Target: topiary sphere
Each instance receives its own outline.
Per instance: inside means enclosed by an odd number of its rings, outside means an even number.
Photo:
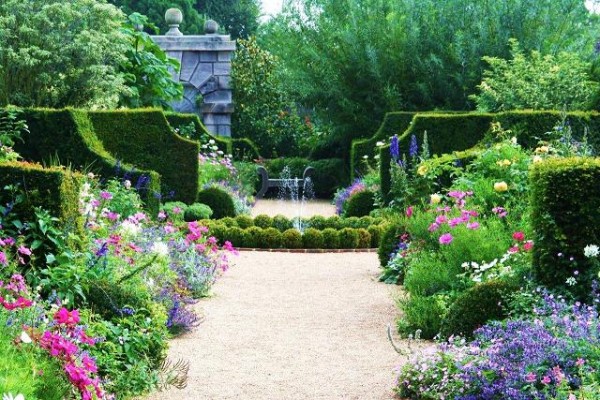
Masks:
[[[273,227],[283,232],[289,229],[293,228],[293,224],[291,220],[290,220],[286,217],[282,215],[275,215],[277,216],[273,217],[272,223],[272,227]]]
[[[505,319],[507,315],[502,305],[508,295],[518,290],[518,286],[512,283],[499,280],[495,280],[479,284],[467,290],[459,295],[450,306],[442,322],[441,330],[442,336],[459,335],[469,338],[473,337],[474,330],[492,320],[501,320]]]
[[[259,238],[262,233],[262,229],[258,227],[254,226],[247,229],[244,231],[248,234],[245,237],[245,247],[250,248],[258,248],[259,246]]]
[[[360,218],[359,226],[357,227],[361,228],[368,229],[370,226],[375,224],[374,221],[375,220],[373,217],[369,216],[364,216]]]
[[[359,243],[359,234],[357,230],[352,228],[344,228],[338,232],[340,244],[343,248],[348,249],[354,249],[358,247]]]
[[[342,218],[341,221],[343,225],[343,228],[352,228],[356,229],[360,227],[360,220],[359,218],[354,216],[355,217],[352,217]]]
[[[219,219],[227,217],[235,217],[235,209],[233,200],[227,192],[217,187],[209,187],[209,188],[202,190],[198,193],[197,200],[200,203],[208,205],[213,211],[212,219]]]
[[[303,239],[301,233],[296,229],[291,228],[283,232],[282,237],[282,247],[289,249],[298,249],[303,247]]]
[[[373,248],[378,248],[380,244],[382,234],[383,230],[383,227],[379,225],[370,225],[367,229],[371,236],[371,243],[370,247]]]
[[[318,230],[322,230],[328,227],[327,224],[327,218],[324,217],[319,215],[318,215],[311,217],[308,221],[309,226]]]
[[[224,217],[226,218],[219,219],[218,222],[223,225],[227,227],[238,227],[236,219],[231,217]]]
[[[327,218],[327,219],[324,225],[324,229],[327,228],[339,229],[343,228],[342,224],[343,226],[342,220],[338,215]]]
[[[247,229],[248,228],[254,226],[254,221],[251,216],[245,215],[240,215],[235,218],[237,225],[238,226],[243,229]]]
[[[371,235],[368,230],[367,230],[363,228],[358,228],[357,231],[359,239],[358,242],[358,248],[370,248],[371,246]]]
[[[238,247],[242,247],[244,246],[245,232],[244,230],[238,227],[231,227],[227,229],[225,234],[227,238],[232,244],[233,246]]]
[[[309,228],[304,231],[304,233],[302,237],[303,243],[304,248],[311,249],[319,249],[323,248],[324,244],[322,232],[313,228]]]
[[[282,233],[275,228],[267,228],[262,230],[258,237],[258,247],[268,249],[277,249],[281,247],[282,243]]]
[[[369,190],[365,190],[356,193],[349,197],[345,204],[344,211],[344,217],[359,217],[368,216],[370,212],[375,209],[375,193]]]
[[[211,208],[207,205],[199,203],[195,203],[189,206],[188,206],[184,213],[184,221],[189,222],[193,221],[197,221],[205,219],[210,218],[213,212]]]
[[[340,242],[338,232],[337,230],[331,228],[327,228],[323,230],[322,231],[323,240],[324,244],[324,248],[329,249],[336,249],[340,248]]]
[[[257,215],[254,219],[254,225],[258,227],[266,229],[272,227],[273,220],[274,219],[269,216],[265,214]]]

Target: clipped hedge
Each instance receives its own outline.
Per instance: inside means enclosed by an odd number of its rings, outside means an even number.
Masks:
[[[83,230],[83,218],[79,210],[79,193],[84,180],[83,175],[58,167],[44,168],[38,164],[33,164],[21,162],[0,163],[0,204],[4,206],[13,200],[9,192],[1,189],[9,185],[18,185],[27,193],[22,204],[17,204],[13,210],[23,220],[35,220],[34,207],[41,207],[47,210],[52,215],[60,219],[61,225],[68,231],[77,232]]]
[[[389,138],[395,134],[400,135],[407,130],[416,112],[390,112],[385,115],[384,119],[379,128],[372,137],[365,139],[357,139],[352,141],[350,159],[350,171],[352,180],[366,172],[364,156],[368,157],[366,161],[371,168],[375,168],[376,143],[379,141],[388,142]]]
[[[212,214],[212,218],[217,219],[228,217],[235,217],[235,209],[233,200],[227,192],[217,187],[210,187],[205,189],[204,189],[197,194],[197,199],[199,203],[205,204],[211,208],[213,212]],[[235,224],[235,220],[232,220]]]
[[[339,230],[346,228],[352,228],[356,229],[361,228],[368,229],[373,226],[383,225],[387,222],[380,218],[373,218],[369,216],[358,217],[342,218],[335,216],[327,218],[320,216],[314,216],[307,219],[303,219],[303,225],[319,230],[323,230],[329,228]],[[246,215],[238,216],[234,218],[226,217],[216,218],[214,215],[215,222],[228,227],[238,226],[241,228],[247,228],[252,226],[256,226],[260,228],[275,228],[282,232],[294,227],[294,220],[288,218],[282,215],[276,215],[274,218],[264,214],[260,214],[254,218]]]
[[[170,198],[190,204],[195,202],[198,189],[198,159],[199,143],[180,137],[173,132],[161,110],[143,110],[95,111],[88,113],[93,125],[94,130],[106,149],[118,159],[141,168],[151,169],[161,174],[161,189],[163,194],[173,194]]]
[[[344,216],[349,217],[361,217],[368,216],[370,212],[375,209],[375,193],[369,190],[365,190],[356,193],[350,196],[347,201],[345,205]]]
[[[216,135],[209,133],[197,114],[186,114],[171,112],[164,113],[170,125],[174,128],[179,128],[190,124],[194,124],[195,130],[195,135],[189,139],[200,140],[204,137],[212,138],[216,142],[220,149],[224,151],[228,154],[232,154],[235,159],[241,159],[252,160],[261,158],[257,147],[250,139],[244,138],[230,138]]]
[[[530,172],[532,208],[531,222],[534,234],[533,265],[536,278],[550,288],[570,288],[564,283],[578,271],[577,286],[570,287],[579,297],[589,292],[592,279],[597,278],[598,270],[593,260],[584,256],[584,248],[591,244],[600,245],[600,159],[584,158],[571,158],[567,159],[549,159],[541,163],[534,164]]]
[[[86,111],[70,109],[57,110],[43,109],[24,109],[22,115],[29,127],[29,132],[22,135],[23,142],[18,141],[14,147],[17,152],[27,161],[39,162],[47,165],[58,164],[67,165],[76,170],[85,171],[92,171],[100,175],[104,178],[117,177],[127,177],[137,189],[143,201],[151,214],[155,216],[159,209],[160,175],[152,169],[144,169],[134,168],[128,164],[121,164],[109,153],[97,135]]]

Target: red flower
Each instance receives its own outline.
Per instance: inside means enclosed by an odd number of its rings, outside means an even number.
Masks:
[[[519,232],[514,232],[512,236],[515,240],[520,242],[524,240],[525,238],[525,236],[523,232],[517,231]]]

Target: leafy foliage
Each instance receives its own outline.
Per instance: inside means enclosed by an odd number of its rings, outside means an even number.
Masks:
[[[154,28],[148,21],[147,17],[138,13],[129,15],[121,30],[132,44],[125,54],[128,60],[121,65],[121,70],[124,74],[125,83],[130,89],[126,96],[121,96],[121,105],[131,108],[156,107],[170,108],[169,102],[180,99],[184,93],[181,83],[173,81],[170,69],[179,71],[180,63],[175,59],[167,56],[165,52],[153,41],[148,33],[137,30],[136,26],[142,25]]]
[[[218,22],[234,39],[239,38],[248,38],[256,32],[258,27],[258,18],[260,11],[259,0],[195,0],[195,8],[201,13]]]
[[[511,47],[512,61],[494,57],[484,57],[490,69],[485,71],[483,81],[477,86],[481,92],[473,97],[480,111],[494,112],[506,110],[527,109],[552,109],[585,110],[589,108],[600,87],[590,76],[591,65],[583,60],[577,54],[562,52],[555,56],[551,54],[544,55],[538,51],[532,51],[529,57],[524,54],[516,40],[511,40]]]
[[[66,106],[106,108],[116,106],[120,96],[129,91],[118,69],[125,59],[128,43],[119,28],[124,16],[116,7],[96,0],[44,0],[29,2],[7,0],[0,3],[0,105],[39,106],[59,108]]]

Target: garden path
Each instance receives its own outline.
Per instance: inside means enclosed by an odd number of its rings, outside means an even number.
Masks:
[[[154,394],[150,399],[222,400],[231,399],[268,400],[345,399],[370,400],[391,399],[394,382],[393,368],[407,360],[393,351],[386,337],[386,326],[393,323],[397,315],[394,299],[399,287],[377,283],[378,264],[376,253],[332,253],[318,254],[242,252],[231,269],[215,284],[213,297],[200,302],[197,306],[205,316],[205,322],[194,331],[172,341],[169,356],[172,360],[182,358],[191,361],[187,389]]]

